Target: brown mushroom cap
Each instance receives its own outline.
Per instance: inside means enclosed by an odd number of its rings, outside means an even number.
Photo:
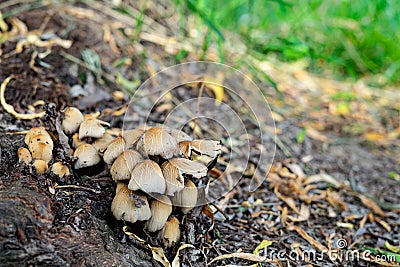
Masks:
[[[166,222],[164,228],[159,232],[158,236],[163,242],[165,247],[171,247],[175,245],[175,244],[179,242],[181,231],[180,233],[179,220],[174,216],[172,216],[171,219]]]
[[[109,143],[116,139],[115,138],[112,134],[111,134],[106,131],[104,135],[101,138],[97,139],[92,143],[91,144],[98,150],[96,151],[101,151],[102,149],[106,148]]]
[[[172,198],[172,202],[174,206],[179,206],[184,214],[186,214],[195,207],[196,203],[197,203],[198,191],[194,183],[189,179],[188,178],[185,182],[185,186],[183,190],[175,193],[174,197]]]
[[[212,158],[215,158],[220,155],[221,151],[221,143],[220,141],[208,140],[192,140],[190,144],[190,151],[194,151],[198,154],[200,154],[208,156]]]
[[[43,174],[48,168],[48,167],[47,163],[43,160],[38,159],[33,162],[33,166],[34,166],[37,173],[39,174]]]
[[[47,135],[50,140],[51,138],[49,134],[45,128],[45,127],[40,126],[42,127],[34,127],[29,130],[25,137],[24,141],[26,145],[29,145],[31,138],[32,137],[36,135],[41,134]]]
[[[171,135],[176,142],[177,143],[179,143],[185,141],[192,141],[192,139],[189,135],[184,132],[183,131],[168,127],[164,126],[161,128]]]
[[[79,133],[75,133],[74,135],[73,133],[72,140],[72,147],[76,149],[79,146],[87,142],[83,141],[82,142],[79,138]]]
[[[139,129],[125,130],[122,133],[122,135],[126,143],[126,147],[128,148],[132,148],[134,145],[139,139],[143,134],[145,130],[143,129],[137,128]]]
[[[184,177],[182,176],[182,172],[173,164],[168,161],[167,161],[162,164],[161,169],[166,182],[166,190],[165,194],[169,196],[173,196],[177,191],[181,191],[184,187]]]
[[[67,166],[60,162],[55,162],[51,167],[51,172],[55,174],[61,178],[65,176],[69,176],[70,174],[70,172]]]
[[[76,149],[73,156],[78,158],[76,162],[75,163],[75,169],[78,169],[86,167],[93,166],[97,164],[101,161],[101,159],[96,149],[96,148],[89,144],[82,144]]]
[[[170,199],[166,196],[162,195],[160,196],[159,196],[151,202],[151,219],[146,222],[145,226],[148,231],[153,232],[157,231],[163,228],[169,216],[172,212],[172,205]]]
[[[118,183],[117,186],[116,195],[113,200],[111,206],[111,210],[115,218],[119,220],[123,218],[126,221],[133,223],[137,221],[142,221],[150,219],[151,215],[151,211],[146,197],[145,195],[138,192],[133,192],[129,190],[127,185],[123,183]]]
[[[80,124],[79,131],[79,139],[81,140],[87,137],[100,138],[104,135],[105,131],[103,125],[109,126],[109,124],[108,123],[89,116],[87,116],[84,121]]]
[[[66,134],[70,134],[74,133],[78,130],[80,125],[84,120],[84,118],[81,112],[77,108],[73,107],[69,107],[65,109],[64,114],[64,118],[62,122],[62,126],[63,130]]]
[[[178,145],[172,136],[165,131],[161,128],[157,127],[153,127],[144,132],[144,133],[137,142],[136,146],[137,150],[144,156],[160,156],[167,159],[171,158],[175,155],[178,155],[179,151]]]
[[[179,142],[179,144],[178,144],[180,152],[183,156],[184,157],[188,159],[190,158],[191,154],[190,147],[191,141],[181,141],[183,142]]]
[[[108,144],[103,155],[103,159],[108,165],[112,164],[115,159],[125,150],[125,142],[122,136],[119,136]]]
[[[129,180],[131,177],[131,173],[133,169],[139,162],[143,161],[143,158],[140,153],[131,149],[128,149],[119,155],[112,165],[110,171],[111,175],[115,182],[116,181],[125,180]]]
[[[23,162],[24,164],[28,164],[32,161],[32,157],[31,154],[27,148],[22,147],[18,149],[17,153],[19,160],[19,162]]]
[[[43,160],[47,163],[52,159],[53,146],[53,142],[49,135],[43,134],[38,134],[36,135],[31,137],[28,146],[32,156],[32,159],[36,159]]]
[[[166,189],[166,185],[164,177],[163,177],[161,169],[157,163],[151,160],[144,160],[136,165],[132,171],[130,181],[128,186],[130,190],[135,191],[140,189],[144,192],[149,193],[155,193],[164,194]]]
[[[207,167],[203,164],[199,162],[192,161],[188,159],[184,158],[174,158],[169,161],[169,162],[177,168],[178,168],[181,173],[187,174],[197,178],[205,177],[206,176],[208,171]]]

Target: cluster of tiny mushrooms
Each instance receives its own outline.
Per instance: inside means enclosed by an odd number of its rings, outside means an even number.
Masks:
[[[173,213],[179,212],[186,214],[194,208],[198,200],[198,189],[194,182],[201,178],[206,176],[210,168],[215,165],[217,159],[221,152],[221,145],[219,141],[207,140],[194,140],[188,135],[182,131],[166,127],[153,127],[143,126],[135,129],[122,131],[117,134],[104,128],[108,123],[100,120],[93,114],[82,114],[76,107],[68,107],[63,111],[62,128],[64,132],[69,138],[71,149],[70,153],[76,160],[73,165],[73,169],[81,169],[99,164],[103,160],[107,165],[112,178],[116,183],[116,194],[111,205],[111,210],[116,219],[122,219],[132,223],[143,221],[144,228],[151,232],[158,232],[158,236],[166,248],[174,245],[180,240],[180,228],[179,221]],[[70,175],[70,169],[61,162],[53,162],[53,139],[44,127],[36,127],[29,130],[24,141],[28,148],[19,148],[18,153],[19,160],[24,164],[33,165],[37,173],[42,174],[48,170],[48,164],[52,163],[49,171],[61,177]]]

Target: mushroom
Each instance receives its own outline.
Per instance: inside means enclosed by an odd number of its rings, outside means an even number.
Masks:
[[[177,168],[178,168],[180,172],[194,177],[197,178],[205,177],[206,176],[208,171],[207,167],[203,164],[199,162],[192,161],[188,159],[184,158],[174,158],[169,161],[169,162]]]
[[[221,143],[220,141],[208,140],[192,140],[190,144],[190,151],[193,151],[199,154],[208,156],[212,158],[215,158],[220,155],[221,151]]]
[[[86,116],[85,120],[80,124],[79,131],[79,139],[82,140],[82,139],[87,137],[100,138],[104,135],[105,131],[103,125],[108,126],[109,126],[109,123],[102,121],[90,116]]]
[[[119,155],[112,165],[110,171],[110,173],[114,181],[129,180],[131,176],[131,173],[133,169],[137,164],[143,160],[143,158],[140,153],[134,150],[130,149],[128,149]]]
[[[25,137],[24,141],[26,145],[29,145],[31,138],[36,135],[41,134],[47,135],[50,140],[51,138],[49,134],[46,130],[45,127],[41,126],[42,127],[34,127],[29,130]]]
[[[150,219],[151,213],[149,205],[146,197],[144,194],[137,192],[133,192],[129,190],[127,185],[123,183],[119,182],[117,185],[116,194],[112,202],[111,206],[111,210],[115,218],[119,220],[123,219],[132,223],[138,221],[142,221]]]
[[[184,157],[189,159],[191,154],[190,149],[190,145],[191,141],[181,141],[183,142],[179,142],[178,146],[181,154]]]
[[[147,193],[155,193],[164,194],[166,189],[166,184],[161,169],[157,163],[151,160],[144,160],[136,165],[132,171],[130,180],[128,186],[129,189],[135,191],[139,189]]]
[[[165,193],[166,195],[173,196],[177,191],[181,191],[184,187],[184,177],[182,176],[182,172],[173,164],[168,161],[166,161],[161,165],[161,169],[166,182],[166,189]]]
[[[63,178],[65,176],[69,176],[70,174],[70,172],[67,166],[60,162],[55,162],[51,167],[51,172],[55,174],[61,178]]]
[[[151,219],[146,222],[145,227],[148,231],[153,232],[157,231],[163,228],[169,216],[172,212],[172,205],[170,199],[166,196],[162,195],[160,196],[159,196],[151,202],[150,211],[151,209]]]
[[[43,160],[38,159],[33,162],[33,166],[34,166],[37,173],[39,174],[43,174],[48,168],[48,167],[47,163]]]
[[[98,151],[105,147],[116,138],[111,134],[106,131],[104,135],[100,138],[95,140],[92,144],[97,150]]]
[[[19,160],[19,162],[23,162],[24,164],[28,164],[32,161],[32,157],[31,154],[27,148],[24,148],[22,147],[18,149],[17,153]]]
[[[80,124],[84,121],[84,118],[81,112],[77,108],[73,107],[69,107],[65,109],[64,114],[64,118],[62,122],[62,127],[63,131],[67,134],[71,134],[76,132],[79,128]]]
[[[74,157],[78,158],[76,162],[75,163],[75,169],[78,169],[95,165],[99,163],[101,159],[95,147],[89,144],[83,144],[78,147],[77,148],[74,153]]]
[[[122,133],[122,135],[126,143],[126,147],[129,148],[133,147],[133,145],[137,142],[144,132],[146,130],[142,129],[138,128],[139,129],[128,130],[124,130]]]
[[[174,216],[172,216],[171,219],[166,222],[164,228],[159,232],[158,237],[162,240],[165,247],[171,247],[178,243],[180,238],[180,230],[179,223],[178,219]]]
[[[172,200],[173,205],[181,207],[181,211],[185,214],[186,214],[196,206],[198,193],[196,186],[189,178],[185,182],[185,186],[183,190],[176,192]]]
[[[125,150],[125,142],[122,136],[119,136],[108,144],[105,149],[105,151],[103,155],[103,159],[107,164],[111,165],[116,158]]]
[[[171,158],[179,153],[179,149],[177,144],[173,137],[161,128],[157,127],[153,127],[144,132],[144,133],[137,142],[136,146],[137,150],[144,156],[160,156],[166,159]]]
[[[180,130],[175,129],[164,126],[161,128],[171,135],[176,142],[177,143],[179,143],[185,141],[192,141],[192,139],[189,135],[184,132]]]
[[[81,141],[79,138],[79,133],[75,133],[74,135],[73,133],[72,140],[72,147],[75,148],[76,148],[82,144],[83,144],[87,143],[85,141]]]
[[[35,161],[35,159],[43,160],[47,163],[52,159],[53,143],[49,135],[43,134],[38,134],[32,137],[31,136],[28,146],[31,153],[32,157]]]

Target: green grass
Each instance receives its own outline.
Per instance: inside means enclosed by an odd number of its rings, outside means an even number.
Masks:
[[[308,70],[318,73],[324,74],[328,73],[340,78],[349,78],[357,79],[365,76],[372,77],[370,81],[380,85],[400,83],[400,11],[400,1],[394,0],[368,0],[362,1],[340,0],[235,0],[225,1],[203,0],[176,0],[178,6],[199,17],[200,21],[209,28],[209,32],[213,33],[212,38],[207,38],[209,42],[214,42],[219,46],[223,46],[224,40],[229,35],[229,31],[239,33],[248,48],[248,53],[262,60],[266,55],[275,54],[280,60],[289,62],[306,59]],[[209,44],[203,45],[206,49]]]

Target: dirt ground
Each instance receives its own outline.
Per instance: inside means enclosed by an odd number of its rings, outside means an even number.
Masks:
[[[390,89],[386,94],[349,100],[326,98],[327,90],[307,90],[320,80],[309,81],[313,76],[303,72],[280,73],[277,66],[273,77],[281,86],[282,97],[267,81],[256,80],[265,93],[275,117],[277,140],[268,139],[277,149],[271,169],[264,183],[254,192],[248,192],[249,176],[244,175],[234,189],[210,207],[218,207],[213,221],[204,214],[192,214],[186,218],[181,242],[195,245],[195,249],[185,249],[180,252],[181,266],[239,266],[255,264],[261,266],[399,266],[400,259],[379,262],[379,257],[390,250],[387,244],[400,248],[400,215],[399,108],[395,97],[390,98]],[[115,220],[110,211],[110,205],[114,196],[115,186],[106,169],[96,170],[92,173],[76,173],[68,179],[60,179],[48,173],[41,175],[35,173],[31,168],[18,163],[17,149],[23,145],[23,135],[13,133],[51,122],[51,113],[41,119],[19,121],[0,106],[0,266],[162,266],[143,245],[123,234],[123,222]],[[158,35],[150,26],[159,30],[160,35],[176,36],[175,27],[169,27],[171,18],[161,16],[159,8],[150,7],[145,17],[155,19],[136,41],[127,43],[121,35],[113,34],[108,39],[103,36],[107,29],[98,25],[108,25],[114,34],[114,29],[126,27],[126,16],[118,17],[105,7],[100,13],[97,4],[69,6],[54,5],[20,11],[16,16],[30,31],[44,27],[43,33],[50,32],[62,39],[74,41],[69,49],[54,45],[46,58],[36,57],[31,66],[32,53],[44,53],[47,49],[30,44],[19,53],[14,53],[18,40],[26,39],[27,33],[20,32],[1,44],[0,81],[12,74],[15,78],[8,84],[5,99],[19,112],[23,113],[37,100],[55,104],[57,111],[72,105],[86,112],[101,111],[101,119],[111,123],[111,127],[122,128],[123,114],[113,115],[129,101],[125,88],[125,99],[113,98],[113,92],[121,89],[121,81],[115,78],[117,72],[130,81],[143,82],[157,71],[172,64],[197,59],[196,53],[190,53],[183,59],[177,59],[176,54],[161,40],[149,41],[149,34]],[[82,62],[82,53],[87,48],[101,56],[101,69],[90,69]],[[56,183],[63,185],[77,185],[91,190],[64,189],[52,194],[48,187]],[[166,116],[162,108],[156,108],[149,120],[158,123]],[[373,251],[366,256],[349,259],[345,251]],[[150,235],[136,228],[135,233],[150,242],[158,242]],[[317,251],[320,257],[295,258],[306,251]],[[265,164],[256,160],[256,152],[252,151],[249,164]],[[140,124],[146,119],[137,114],[132,124]],[[177,247],[165,252],[170,260],[176,253]],[[333,258],[323,251],[336,251],[337,258]],[[114,64],[120,58],[131,58],[121,64]],[[342,109],[337,108],[342,100],[349,105]],[[254,126],[251,121],[247,121],[250,134]],[[13,9],[5,6],[2,14]],[[219,163],[216,167],[223,171],[225,167]],[[7,18],[9,26],[16,26]],[[339,241],[344,241],[346,245],[341,247]],[[186,94],[198,94],[187,90]]]

